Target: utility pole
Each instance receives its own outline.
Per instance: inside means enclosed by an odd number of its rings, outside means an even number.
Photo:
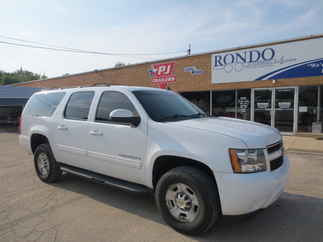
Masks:
[[[187,51],[187,55],[190,56],[191,54],[191,44],[189,43]]]

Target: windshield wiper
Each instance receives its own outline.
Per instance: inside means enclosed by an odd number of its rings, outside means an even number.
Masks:
[[[193,118],[206,117],[206,115],[202,113],[197,113],[193,114],[186,115],[182,114],[176,114],[169,116],[161,118],[160,121],[168,121],[177,120],[188,119]]]
[[[188,115],[192,118],[197,118],[202,117],[206,117],[208,116],[204,113],[195,113],[197,114]]]

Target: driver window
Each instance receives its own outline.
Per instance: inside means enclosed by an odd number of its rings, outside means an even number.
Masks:
[[[109,120],[110,113],[116,109],[126,109],[132,112],[136,115],[137,113],[133,105],[126,95],[122,93],[115,91],[106,91],[101,95],[100,100],[97,108],[95,120],[97,122],[111,122],[110,118]]]

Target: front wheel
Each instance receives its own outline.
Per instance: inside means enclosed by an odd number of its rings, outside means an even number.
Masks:
[[[206,173],[198,169],[191,167],[177,167],[164,174],[158,182],[155,195],[157,205],[162,216],[167,223],[176,230],[182,233],[194,235],[206,232],[212,228],[217,220],[220,218],[221,212],[220,203],[216,184],[212,178]]]

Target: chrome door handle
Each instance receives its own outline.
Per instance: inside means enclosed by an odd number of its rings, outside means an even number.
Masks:
[[[60,125],[56,127],[58,128],[56,129],[60,130],[65,131],[69,129],[64,125]]]
[[[103,133],[98,130],[93,130],[89,132],[90,135],[97,136],[103,136]]]

